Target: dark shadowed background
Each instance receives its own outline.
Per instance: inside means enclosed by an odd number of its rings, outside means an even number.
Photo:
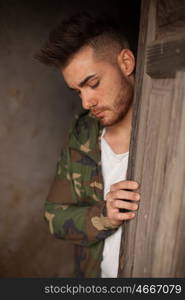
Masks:
[[[67,130],[73,117],[80,108],[80,100],[66,88],[58,71],[43,65],[33,59],[34,53],[40,48],[47,37],[50,30],[65,16],[82,10],[86,10],[96,13],[108,14],[116,17],[131,38],[131,44],[135,47],[137,42],[140,1],[124,1],[120,4],[115,1],[61,1],[57,0],[47,1],[20,1],[0,0],[0,81],[1,85],[0,94],[0,201],[1,205],[0,216],[0,277],[70,277],[73,271],[73,266],[71,262],[72,249],[68,243],[56,239],[49,234],[48,228],[43,218],[43,207],[50,185],[55,173],[56,163],[60,154],[61,148],[64,142]],[[65,273],[65,264],[71,265],[71,273]]]

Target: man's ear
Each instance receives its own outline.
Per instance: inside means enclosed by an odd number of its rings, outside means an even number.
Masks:
[[[135,58],[131,50],[127,49],[122,49],[120,53],[118,55],[118,63],[123,73],[127,76],[131,75],[133,73],[135,66]]]

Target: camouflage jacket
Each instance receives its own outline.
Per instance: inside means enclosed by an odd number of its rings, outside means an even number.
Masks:
[[[74,277],[79,278],[83,278],[100,277],[100,265],[102,258],[102,252],[105,238],[112,234],[116,229],[111,226],[108,219],[105,214],[105,202],[103,196],[103,182],[101,168],[100,136],[102,129],[98,121],[91,116],[88,112],[83,112],[73,123],[69,133],[67,145],[62,152],[61,157],[58,163],[57,168],[56,176],[50,189],[48,197],[45,204],[45,219],[48,221],[50,232],[58,238],[72,242],[75,248],[74,253],[75,264]]]

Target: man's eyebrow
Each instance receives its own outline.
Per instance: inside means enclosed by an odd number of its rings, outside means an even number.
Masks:
[[[86,77],[86,78],[81,81],[78,85],[79,87],[83,87],[89,79],[93,78],[96,74],[93,74]]]
[[[96,74],[93,74],[86,77],[86,78],[81,81],[78,85],[79,87],[83,87],[89,79],[94,78],[92,77],[96,76]],[[69,88],[71,90],[77,90],[74,88],[70,87],[67,83],[66,81],[65,83],[68,89]]]

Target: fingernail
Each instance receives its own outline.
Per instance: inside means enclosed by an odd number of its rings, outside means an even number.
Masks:
[[[139,186],[139,185],[136,181],[134,184],[134,188],[138,188]]]
[[[138,200],[140,200],[140,195],[138,193],[136,196],[137,201]]]

